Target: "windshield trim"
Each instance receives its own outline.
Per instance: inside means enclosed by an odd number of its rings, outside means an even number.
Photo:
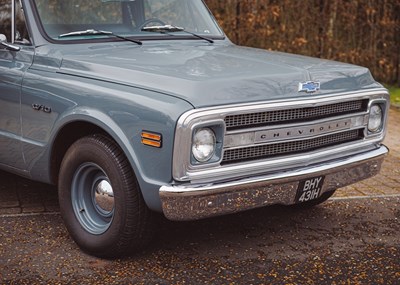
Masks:
[[[108,37],[105,35],[102,37],[91,38],[71,40],[59,39],[54,38],[48,35],[44,27],[37,8],[35,0],[28,0],[32,8],[32,13],[34,17],[38,29],[43,38],[50,43],[55,44],[78,44],[99,43],[120,42],[124,42],[125,40],[115,37]],[[171,35],[165,34],[157,35],[148,34],[144,35],[127,35],[123,37],[143,42],[150,41],[161,41],[172,40],[176,41],[183,40],[187,40],[200,41],[197,37],[189,34],[177,35]],[[211,12],[209,8],[203,0],[201,0],[216,27],[220,33],[220,35],[206,35],[207,38],[214,40],[223,41],[227,39],[225,34],[219,25],[214,16]]]

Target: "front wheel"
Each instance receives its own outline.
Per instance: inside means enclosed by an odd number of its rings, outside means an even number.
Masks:
[[[115,142],[103,135],[92,135],[78,140],[70,147],[65,155],[61,165],[59,179],[59,201],[61,214],[70,234],[79,247],[90,254],[101,257],[117,257],[130,254],[143,248],[151,238],[152,228],[151,214],[143,199],[135,176],[125,155]]]

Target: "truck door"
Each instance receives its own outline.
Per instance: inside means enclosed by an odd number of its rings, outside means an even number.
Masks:
[[[26,27],[24,15],[19,1],[12,0],[6,1],[2,0],[0,7],[0,167],[9,167],[23,170],[25,167],[22,151],[21,134],[21,117],[20,110],[21,86],[24,74],[27,69],[32,64],[33,58],[33,48]]]

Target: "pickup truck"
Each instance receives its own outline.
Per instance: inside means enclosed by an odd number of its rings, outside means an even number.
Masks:
[[[238,46],[232,43],[223,32],[202,0],[0,0],[0,169],[37,181],[57,185],[61,215],[70,234],[79,247],[93,255],[110,258],[134,253],[146,246],[154,235],[155,212],[161,213],[170,220],[183,221],[202,219],[272,205],[308,208],[324,202],[339,188],[376,175],[388,150],[383,144],[389,105],[388,91],[374,80],[367,68],[332,61]]]

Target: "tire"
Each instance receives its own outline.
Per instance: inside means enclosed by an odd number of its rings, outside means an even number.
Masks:
[[[152,238],[152,219],[150,210],[146,206],[142,196],[135,176],[125,155],[114,141],[104,135],[92,135],[78,140],[68,149],[61,164],[59,179],[59,201],[61,214],[68,231],[76,243],[83,251],[99,257],[112,258],[129,255],[144,248]]]
[[[318,205],[328,200],[335,192],[335,190],[327,192],[326,192],[322,194],[319,198],[301,203],[292,205],[289,206],[292,208],[301,210],[304,209],[309,209]]]

